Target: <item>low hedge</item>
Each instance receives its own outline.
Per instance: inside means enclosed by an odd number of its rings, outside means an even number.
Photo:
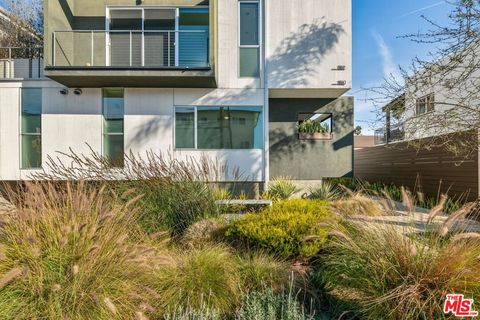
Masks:
[[[329,203],[325,201],[301,199],[284,201],[277,203],[272,207],[265,210],[259,213],[252,213],[247,215],[243,218],[232,222],[227,231],[227,236],[232,237],[245,243],[249,246],[257,246],[268,250],[285,258],[309,257],[321,250],[326,240],[328,232],[330,228],[330,222],[334,221],[334,216],[328,207]]]

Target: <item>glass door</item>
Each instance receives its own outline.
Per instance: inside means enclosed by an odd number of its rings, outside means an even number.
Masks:
[[[110,66],[142,66],[142,49],[143,14],[141,9],[116,9],[110,11],[109,32],[109,36]]]
[[[176,25],[176,9],[145,9],[144,22],[144,51],[144,59],[145,66],[164,67],[175,66],[175,61]]]

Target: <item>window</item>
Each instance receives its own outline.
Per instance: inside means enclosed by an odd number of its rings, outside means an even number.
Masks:
[[[263,149],[263,130],[262,107],[214,107],[176,107],[175,112],[175,148],[180,149],[203,149],[207,150],[224,149]]]
[[[333,118],[332,114],[326,113],[300,113],[298,116],[298,123],[297,127],[299,135],[299,139],[304,140],[328,140],[332,138],[333,126]]]
[[[38,88],[23,88],[21,91],[21,169],[27,169],[40,168],[42,163],[42,151],[41,128],[42,98],[42,89]]]
[[[195,148],[195,112],[194,108],[176,108],[175,121],[175,126],[176,148],[187,148],[191,149]]]
[[[417,99],[416,104],[416,115],[419,115],[424,114],[428,112],[433,112],[435,108],[435,101],[434,94],[430,94],[421,98]]]
[[[123,167],[124,163],[124,89],[103,89],[103,156],[108,159],[113,167]]]
[[[255,1],[239,1],[239,13],[240,37],[239,41],[240,46],[239,51],[239,71],[240,77],[260,77],[260,37],[259,2]]]

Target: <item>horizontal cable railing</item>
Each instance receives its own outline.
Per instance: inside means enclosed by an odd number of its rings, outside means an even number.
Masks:
[[[43,48],[39,47],[0,47],[0,80],[11,79],[36,79],[43,78]]]
[[[405,130],[403,122],[402,124],[391,125],[390,129],[384,128],[382,128],[375,130],[374,134],[375,140],[375,145],[387,144],[393,142],[403,141],[405,138]]]
[[[150,30],[146,31],[126,30],[105,31],[101,30],[76,30],[74,31],[54,31],[53,36],[53,52],[52,65],[56,67],[140,67],[162,68],[177,67],[184,68],[209,67],[209,34],[207,30],[192,30],[178,31]]]

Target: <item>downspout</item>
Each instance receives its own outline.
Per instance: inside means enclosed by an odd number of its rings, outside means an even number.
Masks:
[[[264,13],[263,26],[263,63],[264,101],[264,157],[263,155],[264,167],[263,165],[264,171],[263,177],[264,183],[264,190],[268,190],[268,188],[270,177],[269,150],[270,149],[269,142],[269,125],[270,127],[269,118],[269,90],[268,65],[269,67],[268,58],[268,23],[269,19],[268,0],[263,0]]]

